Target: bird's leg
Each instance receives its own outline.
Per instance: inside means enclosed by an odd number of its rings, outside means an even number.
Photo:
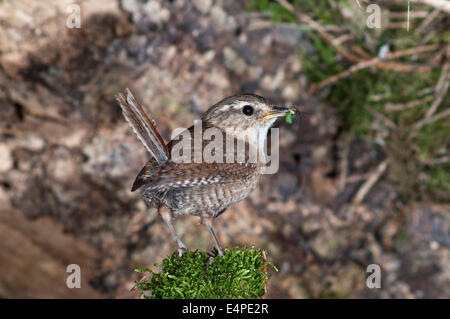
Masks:
[[[212,236],[220,256],[223,256],[223,250],[218,238],[217,237],[213,229],[212,225],[213,217],[202,217],[202,221],[205,225]]]
[[[166,208],[161,206],[158,210],[158,212],[162,218],[163,220],[167,225],[172,235],[176,241],[179,247],[178,252],[180,257],[185,253],[189,250],[188,249],[180,239],[177,234],[173,226],[172,221],[172,215],[170,211]]]

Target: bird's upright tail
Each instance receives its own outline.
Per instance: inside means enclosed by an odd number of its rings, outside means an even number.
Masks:
[[[145,112],[141,104],[136,99],[130,90],[127,88],[124,93],[119,93],[115,96],[118,102],[126,119],[136,135],[146,148],[159,164],[168,160],[169,156],[169,153],[164,141],[157,129]]]

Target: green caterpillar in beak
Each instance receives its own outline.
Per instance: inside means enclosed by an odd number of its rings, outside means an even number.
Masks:
[[[295,116],[295,112],[294,110],[290,110],[286,113],[285,120],[287,124],[292,124],[293,122],[293,120]]]

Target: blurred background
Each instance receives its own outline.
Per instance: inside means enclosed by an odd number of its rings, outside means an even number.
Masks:
[[[225,213],[215,223],[224,246],[249,245],[268,250],[270,258],[278,268],[269,282],[269,298],[449,298],[450,290],[449,65],[450,10],[448,1],[434,0],[413,1],[317,0],[274,1],[262,0],[223,1],[201,0],[148,1],[130,0],[100,1],[2,0],[0,10],[0,297],[99,298],[135,298],[137,292],[129,290],[140,277],[132,269],[152,266],[177,249],[168,231],[154,211],[148,212],[138,194],[130,192],[131,184],[149,156],[122,116],[113,95],[130,86],[168,140],[172,129],[189,126],[211,105],[229,95],[244,91],[263,95],[273,103],[300,106],[305,114],[289,125],[280,120],[280,169],[277,174],[264,176],[258,191]],[[213,244],[207,230],[193,217],[178,218],[175,226],[190,249],[211,249]],[[66,266],[78,263],[82,273],[81,289],[66,288]],[[381,266],[381,289],[370,289],[365,285],[369,263]]]

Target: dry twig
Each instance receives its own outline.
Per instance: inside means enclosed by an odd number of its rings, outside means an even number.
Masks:
[[[295,15],[299,21],[307,23],[318,33],[319,37],[331,45],[335,47],[336,51],[349,61],[358,63],[348,69],[325,80],[315,85],[313,85],[308,93],[313,93],[325,86],[362,69],[374,66],[384,69],[406,72],[412,72],[414,71],[421,72],[429,70],[432,67],[429,65],[412,65],[395,62],[387,62],[383,60],[394,59],[406,55],[435,50],[439,46],[432,45],[414,48],[393,53],[388,54],[385,59],[380,59],[377,57],[373,57],[366,60],[345,49],[342,45],[343,41],[337,41],[334,36],[329,34],[323,26],[304,13],[296,11],[293,5],[285,0],[277,0],[277,2],[287,10]],[[364,54],[359,49],[358,54],[368,57],[368,54]],[[348,38],[344,36],[344,40],[348,40]]]
[[[329,84],[333,83],[351,74],[361,70],[369,67],[376,66],[381,63],[387,63],[383,61],[397,58],[416,53],[420,53],[435,50],[440,47],[437,45],[426,45],[428,46],[417,47],[399,51],[390,53],[389,52],[383,60],[377,57],[367,60],[361,62],[352,66],[348,69],[330,77],[317,84],[312,86],[309,93],[313,93],[325,86]],[[415,70],[420,71],[428,70],[431,66],[414,66],[414,69],[410,69],[409,71]]]
[[[407,103],[386,103],[385,108],[384,106],[384,111],[388,112],[401,111],[414,107],[421,104],[426,103],[434,99],[433,95],[428,95],[421,99],[411,101]]]
[[[449,87],[450,77],[450,45],[448,48],[447,56],[447,60],[443,68],[439,79],[435,89],[435,99],[433,103],[427,112],[425,116],[425,118],[429,118],[435,113],[447,92]]]
[[[447,109],[429,118],[425,118],[415,123],[414,127],[413,127],[415,131],[417,131],[421,129],[424,125],[432,123],[444,118],[448,116],[450,116],[450,109]]]
[[[446,0],[413,0],[413,2],[423,3],[434,7],[434,8],[445,11],[449,13],[450,13],[450,1]]]
[[[385,125],[385,126],[390,128],[395,129],[396,127],[395,123],[393,122],[382,114],[374,110],[374,109],[367,105],[365,105],[365,106],[374,117],[382,121]]]
[[[384,172],[386,171],[388,164],[388,160],[386,159],[378,165],[376,169],[371,173],[369,177],[365,182],[359,189],[352,201],[352,205],[357,205],[361,203],[369,192],[379,179]]]
[[[416,34],[422,34],[432,21],[436,19],[436,17],[440,14],[440,10],[439,9],[435,9],[433,12],[426,17],[415,31]]]
[[[427,11],[419,11],[415,12],[410,12],[409,15],[410,18],[425,18],[429,16],[429,12]],[[408,14],[408,12],[390,12],[389,15],[392,18],[398,18],[403,19],[407,18]]]
[[[330,44],[335,46],[337,52],[347,59],[353,62],[358,62],[362,59],[348,51],[340,44],[333,44],[335,37],[329,34],[325,28],[321,24],[317,22],[307,15],[300,12],[296,12],[292,4],[291,4],[285,0],[276,0],[281,5],[287,10],[295,15],[299,21],[309,24],[314,30],[318,33],[319,37]]]
[[[450,163],[450,156],[442,156],[444,157],[433,158],[431,159],[421,160],[422,163],[428,165],[433,166]]]
[[[435,91],[435,87],[433,86],[429,87],[428,87],[420,90],[418,93],[419,96],[423,96],[433,92]]]

